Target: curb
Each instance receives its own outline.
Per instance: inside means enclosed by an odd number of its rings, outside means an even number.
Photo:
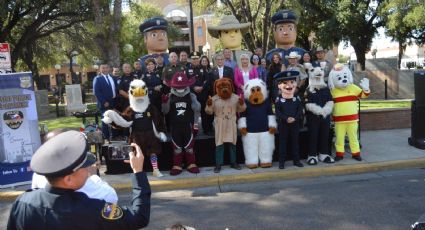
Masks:
[[[339,175],[354,174],[390,170],[425,167],[425,158],[418,158],[416,159],[391,161],[372,163],[367,163],[348,165],[342,165],[326,167],[318,167],[306,168],[301,170],[295,169],[253,173],[245,174],[223,175],[217,175],[205,177],[193,178],[186,178],[170,180],[158,180],[150,181],[152,191],[163,191],[190,188],[209,187],[218,186],[226,184],[242,184],[263,181],[286,180],[333,175]],[[0,201],[14,200],[14,199],[25,191],[11,191],[9,192],[0,192]],[[111,186],[120,191],[130,191],[132,188],[131,183],[118,183],[116,184],[111,184]]]

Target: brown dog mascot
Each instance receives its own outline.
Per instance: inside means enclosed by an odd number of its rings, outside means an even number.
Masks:
[[[223,164],[224,150],[224,143],[228,143],[230,146],[230,155],[231,167],[240,171],[241,168],[236,161],[237,123],[236,125],[237,113],[240,113],[246,110],[246,106],[243,98],[239,98],[234,92],[233,83],[229,78],[222,78],[214,81],[214,96],[208,98],[207,104],[205,109],[206,113],[212,115],[213,113],[215,117],[214,121],[216,149],[215,153],[216,163],[214,170],[215,173],[219,173],[221,169],[221,165]]]

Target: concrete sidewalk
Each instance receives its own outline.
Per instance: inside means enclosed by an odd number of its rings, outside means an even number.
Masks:
[[[185,171],[180,176],[169,176],[168,172],[162,172],[165,176],[161,178],[152,177],[150,172],[148,173],[151,186],[153,191],[159,191],[200,187],[220,186],[225,184],[244,183],[249,183],[259,181],[266,181],[292,179],[311,177],[360,173],[380,171],[385,170],[411,168],[425,167],[425,150],[421,150],[408,145],[408,137],[410,137],[410,129],[399,129],[395,130],[365,131],[361,133],[362,155],[363,161],[359,162],[352,159],[350,154],[346,154],[344,160],[331,164],[320,163],[315,166],[310,166],[306,164],[304,168],[293,167],[292,162],[287,162],[285,170],[279,170],[275,162],[272,168],[264,169],[260,168],[251,170],[244,167],[241,171],[232,169],[227,166],[222,167],[222,171],[218,174],[214,173],[212,167],[201,168],[201,173],[197,174],[191,174]],[[111,175],[104,175],[105,168],[101,168],[101,177],[118,190],[131,190],[131,183],[129,174]],[[12,189],[4,189],[0,190],[0,200],[13,199],[24,191],[30,186],[20,186]]]

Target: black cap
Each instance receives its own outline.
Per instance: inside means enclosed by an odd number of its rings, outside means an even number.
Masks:
[[[167,26],[168,24],[166,20],[164,18],[160,17],[154,17],[152,18],[146,19],[139,27],[140,32],[143,33],[153,30],[158,30],[156,29],[163,30],[167,30]]]
[[[38,174],[47,176],[56,177],[63,176],[71,174],[80,168],[84,168],[94,164],[96,160],[93,154],[88,152],[88,144],[85,137],[82,133],[75,131],[66,131],[68,132],[61,133],[45,142],[35,153],[32,158],[30,164],[32,170]]]
[[[282,23],[292,23],[296,24],[297,22],[297,15],[291,10],[282,10],[277,12],[272,16],[271,20],[274,25],[276,25]]]
[[[195,51],[190,54],[190,58],[200,58],[201,56],[201,54],[199,52]]]
[[[299,77],[299,71],[295,71],[291,70],[289,71],[285,71],[275,74],[273,78],[277,81],[284,81],[295,80],[298,75]]]

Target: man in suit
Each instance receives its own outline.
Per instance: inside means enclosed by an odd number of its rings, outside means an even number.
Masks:
[[[93,84],[93,91],[96,97],[97,101],[97,108],[103,116],[104,112],[110,109],[114,109],[115,104],[118,93],[117,90],[117,85],[115,79],[111,77],[109,73],[110,69],[108,64],[102,64],[100,67],[100,71],[99,75],[95,77]],[[104,139],[109,139],[110,135],[108,126],[102,122],[102,131]]]
[[[212,68],[211,75],[210,83],[208,88],[212,89],[211,90],[211,95],[214,95],[213,90],[214,83],[215,81],[224,77],[231,79],[234,84],[234,73],[233,69],[229,67],[224,65],[224,58],[223,54],[218,54],[215,56],[215,60],[216,66]]]

